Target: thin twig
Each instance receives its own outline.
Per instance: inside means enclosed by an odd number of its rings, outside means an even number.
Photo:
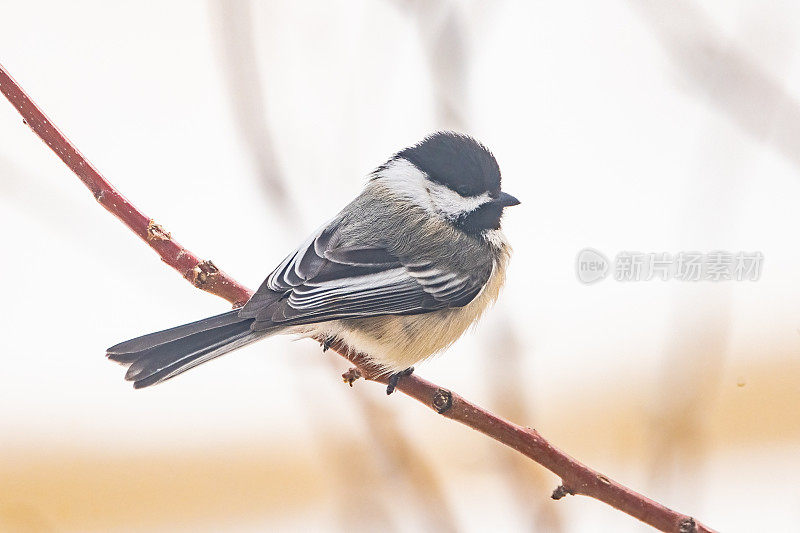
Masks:
[[[713,531],[692,518],[672,510],[615,482],[582,464],[551,445],[534,429],[522,427],[500,418],[454,393],[412,374],[400,380],[397,389],[447,418],[460,422],[514,449],[532,459],[560,477],[563,483],[552,495],[557,499],[567,494],[579,494],[589,496],[608,504],[662,531],[688,533]],[[31,128],[69,167],[93,193],[100,203],[159,253],[163,261],[177,270],[196,286],[238,305],[247,299],[251,292],[207,261],[202,261],[172,240],[171,236],[158,227],[115,190],[111,185],[52,124],[4,69],[0,65],[0,90],[20,113]],[[357,366],[365,379],[386,384],[387,378],[371,367],[363,355],[351,353],[339,342],[330,347]]]
[[[202,260],[171,238],[170,234],[134,206],[111,185],[55,126],[31,100],[0,64],[0,90],[22,116],[23,120],[80,179],[90,190],[98,202],[156,251],[163,261],[176,270],[196,287],[226,299],[235,306],[241,306],[249,299],[250,291],[215,266],[211,261]]]

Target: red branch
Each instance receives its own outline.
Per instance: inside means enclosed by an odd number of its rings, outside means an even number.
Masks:
[[[591,469],[554,447],[535,430],[519,426],[501,418],[454,393],[414,375],[400,379],[397,389],[444,416],[468,426],[525,455],[559,476],[563,483],[553,492],[552,499],[559,499],[569,494],[593,497],[662,531],[682,533],[709,532],[713,530],[689,517],[668,508],[626,487]],[[177,271],[195,286],[225,299],[235,306],[241,306],[252,292],[207,261],[203,261],[176,242],[168,233],[132,205],[96,170],[31,100],[0,64],[0,90],[23,117],[24,121],[88,187],[101,205],[124,223],[158,253],[162,260]],[[345,380],[350,381],[360,376],[386,384],[386,378],[369,365],[361,354],[351,354],[346,346],[340,344],[330,347],[358,367],[345,374]]]
[[[98,202],[156,251],[164,262],[176,270],[195,286],[230,301],[236,306],[242,306],[249,298],[249,290],[221,271],[210,261],[203,261],[173,239],[162,227],[146,216],[117,191],[57,128],[33,102],[0,64],[0,90],[22,116],[23,120],[80,179],[90,190]]]

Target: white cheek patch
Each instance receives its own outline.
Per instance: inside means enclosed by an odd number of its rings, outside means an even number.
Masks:
[[[492,200],[487,192],[478,196],[468,197],[464,197],[448,188],[444,186],[430,182],[429,188],[430,196],[434,205],[439,212],[449,217],[456,217],[461,214],[473,211],[482,205]]]
[[[432,201],[425,187],[427,183],[430,183],[422,172],[410,162],[401,158],[389,162],[378,174],[379,177],[386,181],[391,191],[407,199],[429,211],[433,211],[433,206]]]
[[[407,160],[400,158],[390,162],[386,168],[382,169],[379,175],[391,183],[392,189],[432,213],[437,213],[449,218],[454,218],[462,214],[473,211],[482,205],[492,200],[488,192],[477,196],[465,197],[445,186],[428,180],[424,173]]]

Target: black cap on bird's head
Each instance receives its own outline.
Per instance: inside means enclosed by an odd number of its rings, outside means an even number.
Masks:
[[[486,192],[500,191],[501,174],[497,161],[487,148],[471,137],[453,132],[438,132],[427,137],[421,142],[398,153],[398,156],[408,160],[427,175],[430,180],[448,187],[465,197],[476,196]]]
[[[503,209],[521,203],[513,196],[501,191],[501,173],[495,157],[484,145],[469,136],[453,132],[437,132],[427,137],[419,143],[403,150],[396,154],[395,159],[401,158],[413,164],[430,182],[458,194],[452,198],[440,198],[428,188],[428,192],[434,197],[433,202],[454,225],[468,233],[480,233],[484,231],[499,228]]]

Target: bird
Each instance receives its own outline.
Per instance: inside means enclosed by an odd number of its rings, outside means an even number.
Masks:
[[[441,130],[398,152],[368,175],[362,193],[288,255],[269,275],[242,308],[129,340],[108,348],[106,357],[127,367],[125,378],[137,389],[161,383],[203,363],[251,343],[280,333],[324,340],[324,349],[336,341],[364,357],[388,378],[387,395],[395,389],[400,378],[413,372],[413,366],[452,345],[497,298],[505,280],[511,249],[500,227],[505,208],[521,203],[517,198],[501,190],[501,173],[495,157],[487,147],[467,134]]]

